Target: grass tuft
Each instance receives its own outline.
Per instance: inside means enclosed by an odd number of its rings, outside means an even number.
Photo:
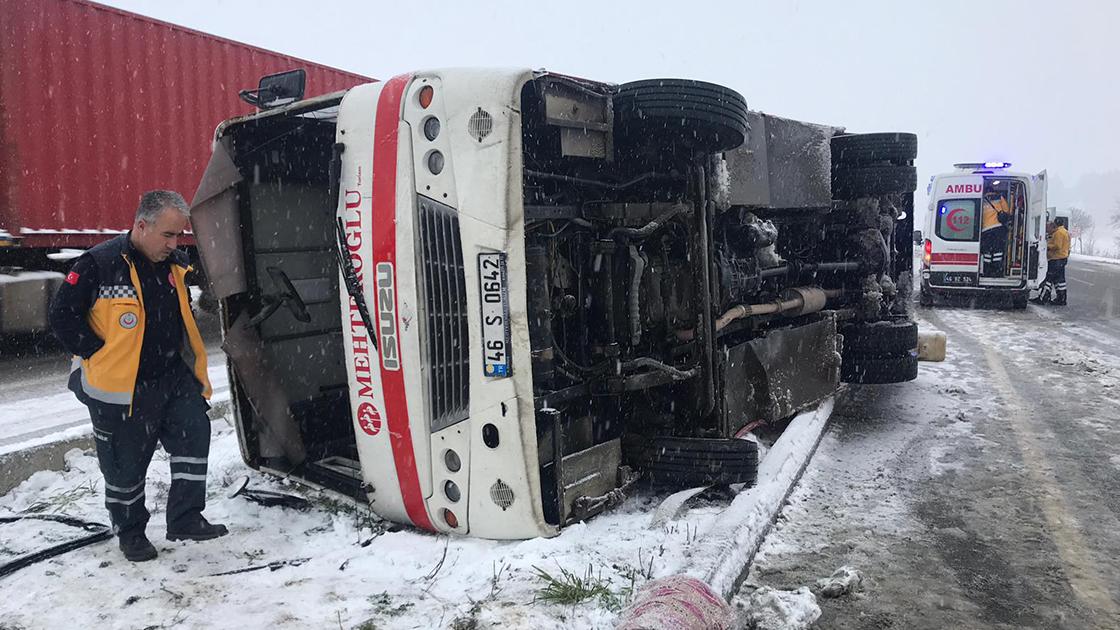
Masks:
[[[616,611],[621,609],[622,601],[609,587],[610,581],[594,574],[593,567],[588,565],[587,573],[580,575],[559,566],[559,576],[554,576],[541,568],[533,566],[537,576],[545,585],[537,591],[537,598],[542,601],[563,605],[572,605],[596,598],[601,605],[610,610]]]

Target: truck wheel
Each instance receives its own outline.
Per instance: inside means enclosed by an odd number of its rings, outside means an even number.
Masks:
[[[896,357],[908,355],[918,347],[918,328],[915,322],[907,320],[880,322],[847,327],[840,330],[844,338],[843,354],[873,357]]]
[[[624,440],[624,452],[635,467],[642,469],[653,485],[685,488],[721,484],[746,483],[752,486],[757,476],[758,458],[758,444],[752,441],[737,439],[690,438],[659,436],[650,438],[633,436]]]
[[[857,199],[863,197],[873,197],[892,194],[913,193],[917,184],[916,169],[910,166],[867,166],[865,167],[850,167],[834,168],[832,175],[832,185],[833,197],[837,199]]]
[[[918,360],[916,354],[902,357],[876,357],[851,354],[845,354],[841,366],[841,381],[849,383],[872,384],[883,384],[904,382],[913,380],[917,377],[918,367]]]
[[[872,133],[868,134],[851,134],[834,136],[831,140],[832,165],[846,167],[885,164],[901,166],[910,166],[917,155],[917,136],[911,133]]]
[[[736,148],[744,142],[748,128],[746,101],[740,94],[726,87],[698,81],[677,79],[654,79],[622,84],[614,98],[615,117],[617,133],[616,142],[621,150],[644,147],[650,144],[681,146],[709,153],[715,153]]]

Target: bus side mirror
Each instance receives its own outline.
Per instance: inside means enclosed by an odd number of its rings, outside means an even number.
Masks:
[[[922,245],[924,242],[923,235],[921,230],[914,230],[913,235],[913,241],[915,245]]]
[[[267,109],[281,106],[303,99],[306,85],[306,72],[303,68],[289,71],[265,76],[260,79],[257,90],[242,90],[239,94],[242,100],[260,109]]]

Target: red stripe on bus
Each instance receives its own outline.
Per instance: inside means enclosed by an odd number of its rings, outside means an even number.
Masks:
[[[395,239],[396,185],[398,154],[398,131],[401,119],[403,93],[411,79],[411,75],[400,75],[389,80],[381,91],[376,110],[372,180],[372,204],[373,268],[366,272],[376,278],[377,263],[392,262],[394,290],[397,285],[396,243]],[[379,360],[390,442],[402,497],[408,517],[416,526],[434,531],[421,490],[406,398],[403,364],[396,370],[386,370],[383,362]],[[380,291],[376,295],[377,313],[380,314]],[[395,289],[393,313],[398,313]],[[394,323],[395,329],[400,330],[399,321]]]
[[[976,264],[979,260],[979,255],[970,253],[933,253],[931,256],[931,264]]]

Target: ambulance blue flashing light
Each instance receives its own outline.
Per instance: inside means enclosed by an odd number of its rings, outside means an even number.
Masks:
[[[1007,168],[1011,166],[1011,163],[1005,162],[999,161],[1001,162],[986,162],[983,164],[984,168],[992,168],[994,169]]]

